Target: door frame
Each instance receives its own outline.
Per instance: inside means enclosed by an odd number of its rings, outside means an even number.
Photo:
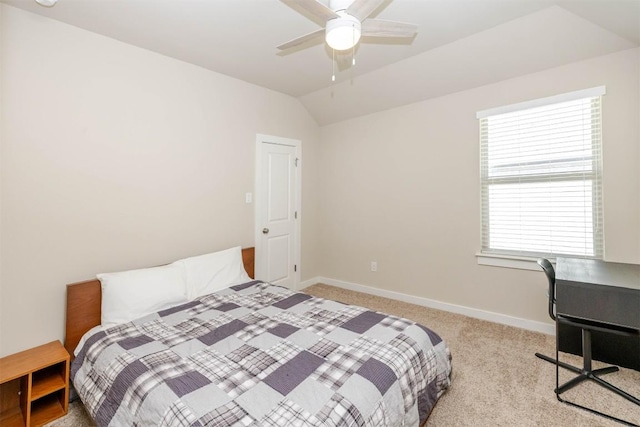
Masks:
[[[254,200],[254,228],[255,250],[255,277],[258,279],[265,276],[265,254],[262,242],[261,231],[263,227],[260,214],[265,196],[262,192],[259,180],[262,175],[263,144],[270,144],[290,146],[295,147],[297,165],[295,168],[295,188],[294,192],[295,196],[295,210],[297,213],[294,230],[294,263],[297,267],[294,273],[294,280],[293,289],[297,290],[300,284],[301,270],[301,226],[302,218],[301,189],[302,151],[302,142],[299,140],[263,134],[256,134],[255,155]]]

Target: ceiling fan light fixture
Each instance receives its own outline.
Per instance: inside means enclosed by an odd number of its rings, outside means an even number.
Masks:
[[[356,45],[359,41],[361,36],[361,22],[356,18],[347,14],[343,14],[341,17],[327,21],[325,39],[328,45],[335,50],[345,50],[350,49]]]

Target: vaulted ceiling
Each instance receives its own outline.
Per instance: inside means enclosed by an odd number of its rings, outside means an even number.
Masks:
[[[414,40],[397,39],[393,41],[363,39],[355,51],[356,66],[339,56],[336,81],[332,82],[332,51],[320,40],[283,53],[276,49],[277,45],[320,28],[322,24],[298,13],[295,2],[292,7],[278,0],[59,0],[55,7],[45,8],[30,0],[0,0],[4,3],[67,23],[123,42],[153,51],[258,85],[297,97],[321,125],[406,104],[609,53],[640,46],[640,0],[387,0],[373,14],[376,18],[416,23],[420,27]]]

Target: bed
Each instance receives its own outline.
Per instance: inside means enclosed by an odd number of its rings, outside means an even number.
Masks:
[[[109,327],[101,327],[101,283],[98,279],[67,285],[66,347],[72,355],[77,352],[72,364],[71,377],[75,388],[92,418],[100,426],[144,425],[160,426],[423,426],[437,401],[451,384],[451,356],[446,343],[433,331],[410,320],[301,293],[252,279],[254,252],[249,248],[242,250],[242,262],[250,280],[193,299],[142,318]]]

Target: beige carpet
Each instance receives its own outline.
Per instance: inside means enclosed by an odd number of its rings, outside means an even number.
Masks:
[[[533,356],[536,351],[552,356],[554,351],[554,337],[401,302],[341,289],[321,284],[304,289],[307,293],[394,314],[420,322],[440,334],[450,346],[453,358],[453,381],[451,387],[438,402],[427,423],[427,427],[448,426],[572,426],[589,427],[622,425],[557,401],[553,392],[555,385],[555,366]],[[582,384],[564,395],[566,399],[594,407],[640,425],[640,407],[590,382]],[[640,396],[640,372],[626,369],[606,376],[607,380],[635,396]],[[49,425],[57,427],[71,427],[92,425],[81,404],[74,401],[67,416]],[[582,359],[569,355],[561,355],[560,359],[578,366]],[[571,373],[563,373],[561,381],[571,379]],[[596,367],[604,366],[596,362]]]

